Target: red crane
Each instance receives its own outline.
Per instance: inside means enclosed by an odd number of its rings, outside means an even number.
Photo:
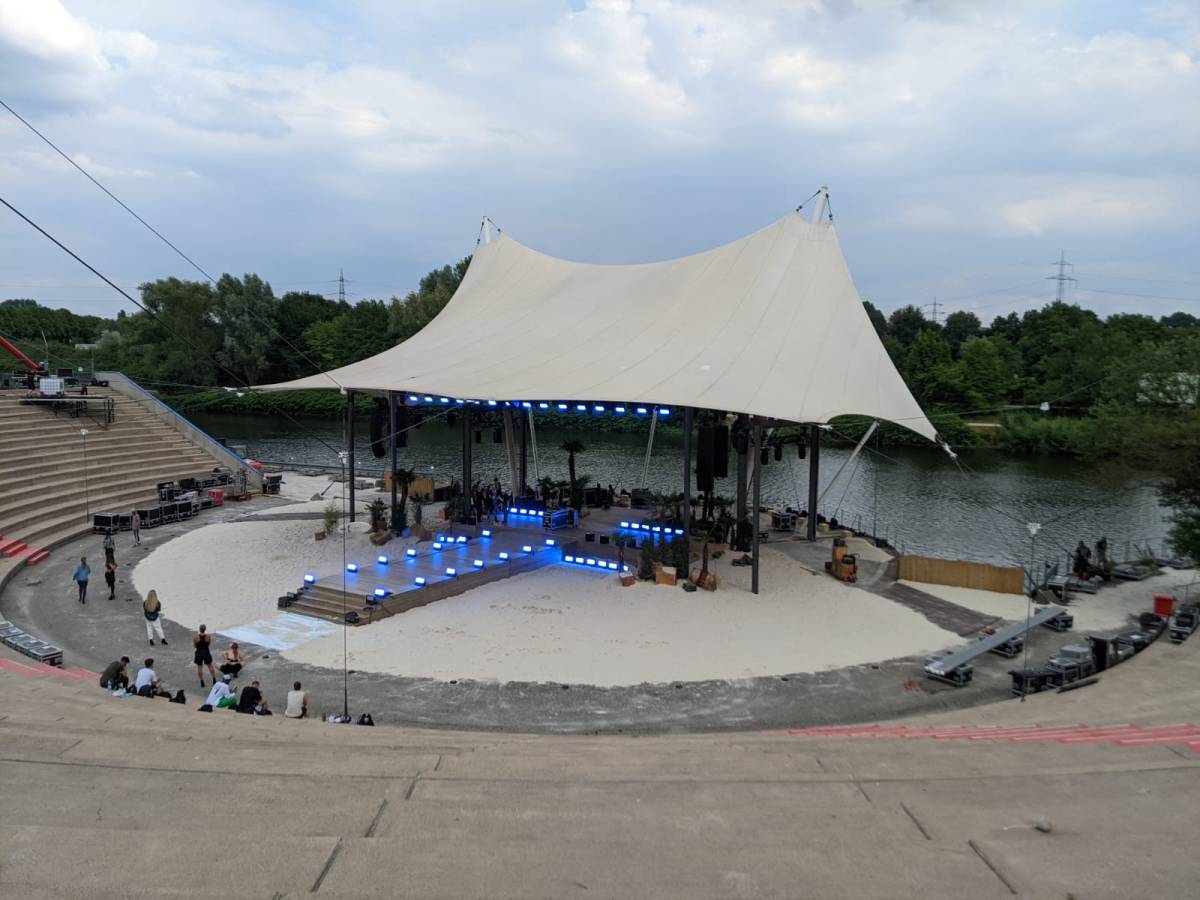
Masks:
[[[43,368],[36,363],[9,341],[0,335],[0,347],[7,351],[35,374],[41,374],[44,372]]]

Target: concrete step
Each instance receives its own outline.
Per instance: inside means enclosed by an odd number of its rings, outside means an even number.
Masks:
[[[101,485],[133,484],[150,485],[152,490],[157,483],[178,478],[177,472],[186,471],[199,475],[206,460],[201,454],[174,455],[168,453],[159,455],[134,469],[124,466],[94,471],[88,466],[88,488]],[[6,522],[35,509],[67,504],[83,505],[84,478],[80,474],[71,476],[68,484],[61,481],[51,484],[40,482],[26,485],[18,489],[0,492],[0,505],[4,510]]]

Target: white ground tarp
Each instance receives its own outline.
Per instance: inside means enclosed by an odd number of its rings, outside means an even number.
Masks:
[[[478,247],[462,283],[444,310],[418,334],[395,348],[328,373],[337,384],[352,390],[410,392],[469,399],[622,402],[719,409],[806,423],[822,423],[840,414],[858,414],[893,421],[933,440],[936,433],[892,363],[865,312],[842,255],[832,223],[813,224],[794,213],[745,238],[693,256],[650,264],[619,266],[584,264],[545,256],[503,235]],[[272,390],[333,387],[330,377],[321,375],[263,387]]]

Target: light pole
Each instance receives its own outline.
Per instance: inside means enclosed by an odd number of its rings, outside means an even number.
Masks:
[[[84,466],[83,470],[84,480],[85,506],[85,521],[90,519],[90,503],[88,495],[88,465],[87,460],[86,437],[89,431],[85,428],[81,428],[80,433],[82,442],[83,454],[83,462]]]
[[[1030,522],[1027,527],[1031,537],[1031,558],[1030,573],[1031,589],[1027,595],[1027,613],[1026,628],[1023,641],[1024,655],[1023,668],[1028,671],[1029,633],[1032,609],[1032,598],[1038,587],[1036,577],[1036,537],[1042,526],[1038,523]],[[1020,701],[1025,702],[1027,690],[1022,690]]]

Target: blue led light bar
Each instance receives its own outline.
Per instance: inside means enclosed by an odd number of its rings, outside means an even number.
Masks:
[[[447,567],[445,570],[445,574],[449,577],[454,577],[457,573],[455,567]]]
[[[484,560],[480,559],[476,559],[472,562],[475,568],[484,568]]]
[[[376,588],[373,593],[376,598],[382,599],[386,597],[390,592],[383,588]]]
[[[480,532],[482,537],[491,537],[492,533],[490,529],[484,529]]]
[[[346,566],[346,571],[350,573],[357,573],[358,569],[357,563],[350,562]]]
[[[500,560],[505,561],[509,560],[509,553],[505,551],[501,551],[498,555]]]
[[[411,558],[417,555],[416,549],[412,548],[408,548],[406,551],[406,555]]]
[[[377,562],[380,564],[387,565],[389,564],[389,557],[385,555],[379,555],[377,558]]]
[[[427,583],[427,579],[423,576],[418,576],[414,578],[414,583],[418,586],[423,586]]]
[[[533,553],[532,545],[522,545],[522,552],[527,553]]]
[[[572,555],[565,555],[564,557],[565,561],[571,563],[575,562],[575,557]]]
[[[314,584],[316,581],[316,576],[310,573],[303,576],[303,581],[307,584]]]
[[[432,549],[439,550],[443,549],[443,544],[439,541],[435,541],[432,545]]]
[[[553,538],[545,538],[545,545],[552,547],[556,545],[556,540]]]

